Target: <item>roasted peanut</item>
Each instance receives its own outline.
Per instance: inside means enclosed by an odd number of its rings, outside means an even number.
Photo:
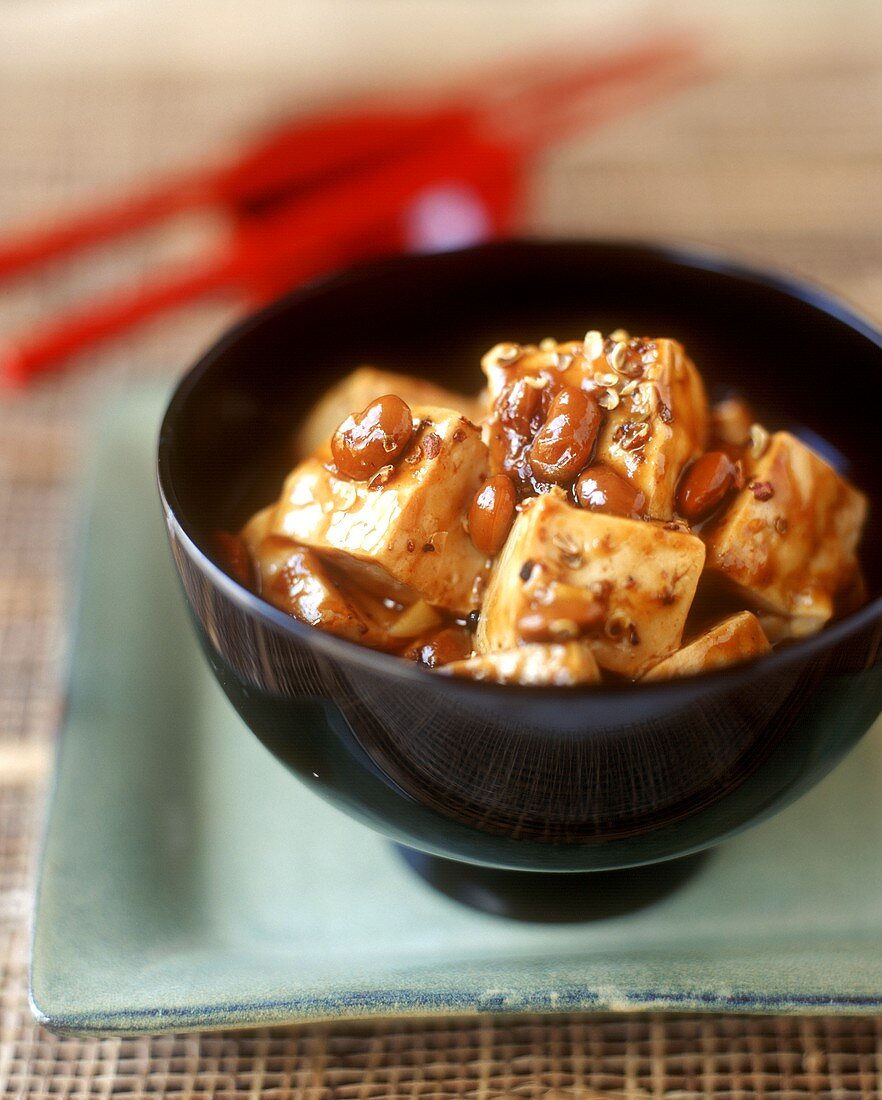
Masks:
[[[520,378],[505,387],[497,400],[497,409],[500,421],[505,426],[521,436],[532,436],[538,425],[536,418],[541,411],[544,387],[535,378]]]
[[[581,507],[591,510],[624,517],[638,518],[644,514],[646,502],[645,494],[628,481],[608,467],[597,465],[586,468],[579,476],[575,484],[575,497]]]
[[[705,516],[718,506],[736,482],[738,471],[736,466],[726,454],[720,451],[706,453],[689,466],[682,477],[678,486],[677,503],[679,513],[688,520],[695,521]]]
[[[490,464],[491,472],[508,474],[518,486],[525,481],[524,456],[536,432],[543,423],[551,396],[551,385],[546,379],[530,376],[516,379],[504,387],[494,405],[494,411],[488,422],[486,438],[490,454]]]
[[[393,464],[404,452],[413,436],[414,428],[411,410],[403,400],[391,393],[378,398],[359,413],[350,415],[340,424],[331,440],[333,458],[340,473],[359,481],[369,480],[384,467]]]
[[[566,482],[575,477],[590,459],[601,423],[601,412],[596,399],[593,395],[570,386],[563,386],[555,397],[549,409],[546,421],[536,436],[529,454],[529,461],[534,475],[542,481],[554,483]]]
[[[489,556],[495,555],[503,546],[513,523],[517,498],[513,483],[505,474],[499,474],[488,479],[475,494],[469,512],[469,532],[474,546],[481,552]]]

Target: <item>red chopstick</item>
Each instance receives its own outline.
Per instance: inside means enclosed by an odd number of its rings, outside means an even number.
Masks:
[[[680,43],[664,43],[603,58],[551,77],[512,78],[505,93],[492,89],[475,103],[449,104],[418,113],[363,112],[281,130],[220,171],[193,174],[189,179],[88,215],[48,232],[22,238],[0,251],[0,274],[20,271],[31,264],[140,227],[165,214],[208,204],[221,204],[234,211],[236,230],[229,246],[214,259],[198,261],[135,292],[119,292],[56,320],[0,350],[0,374],[9,384],[21,385],[71,356],[151,316],[212,292],[246,291],[252,299],[269,296],[338,264],[402,244],[406,212],[422,190],[445,182],[468,186],[484,202],[490,232],[505,232],[515,216],[525,162],[536,148],[578,126],[606,121],[656,92],[695,73],[695,50]]]
[[[0,244],[0,280],[17,276],[36,265],[129,233],[188,210],[217,206],[237,212],[257,209],[284,194],[321,185],[324,181],[414,147],[462,126],[462,112],[445,109],[425,115],[374,111],[305,121],[280,129],[259,140],[240,157],[228,165],[177,178],[148,191],[79,214],[46,229],[25,232]]]

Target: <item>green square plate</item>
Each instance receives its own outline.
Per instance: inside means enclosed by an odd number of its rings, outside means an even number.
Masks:
[[[408,870],[388,842],[318,801],[278,765],[241,724],[202,664],[173,572],[153,479],[153,449],[163,396],[153,393],[132,398],[113,415],[98,447],[80,591],[80,612],[67,711],[38,895],[31,978],[33,1012],[53,1030],[82,1033],[123,1033],[229,1027],[335,1017],[569,1010],[697,1009],[753,1011],[879,1012],[882,1006],[882,725],[823,784],[783,814],[717,849],[681,890],[632,915],[582,924],[525,925],[471,911],[434,892]]]

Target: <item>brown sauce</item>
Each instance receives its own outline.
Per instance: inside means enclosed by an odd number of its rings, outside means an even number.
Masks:
[[[698,371],[677,342],[616,333],[604,339],[590,332],[583,342],[497,345],[482,360],[491,390],[483,425],[483,470],[471,470],[455,457],[467,438],[476,455],[476,425],[456,408],[479,409],[482,400],[447,394],[448,405],[415,412],[399,395],[383,394],[357,410],[340,406],[339,428],[321,450],[318,477],[330,480],[325,496],[300,494],[318,517],[300,552],[278,567],[266,557],[284,541],[278,530],[262,538],[218,531],[216,555],[233,577],[273,604],[316,627],[434,669],[512,644],[486,641],[495,631],[521,645],[582,641],[600,654],[599,681],[617,683],[633,678],[614,654],[604,663],[610,643],[647,648],[646,669],[740,611],[751,610],[771,624],[770,644],[782,645],[859,606],[867,598],[855,552],[864,516],[861,495],[797,440],[760,426],[741,396],[709,406]],[[549,564],[539,558],[514,562],[510,600],[496,600],[494,615],[514,615],[508,636],[497,622],[482,622],[487,584],[499,586],[508,540],[517,538],[525,508],[544,495],[566,503],[574,517],[594,513],[626,519],[632,540],[599,532],[588,547],[566,531],[550,537],[573,544],[550,582],[536,589],[536,570]],[[640,526],[648,523],[660,531],[698,537],[707,546],[707,558],[683,621],[677,621],[679,579],[660,568],[653,588],[657,541],[641,537]],[[455,607],[425,598],[409,564],[396,558],[397,548],[432,550],[435,569],[474,574],[468,600],[460,593]],[[365,526],[388,523],[388,533],[372,540],[374,558],[356,542],[340,543],[336,526],[342,496],[363,516]],[[616,555],[632,564],[610,580],[591,581],[591,564]],[[273,514],[301,505],[295,477]],[[723,659],[749,659],[734,643]],[[530,603],[514,608],[526,588],[536,592]],[[412,531],[398,530],[399,514],[411,517]],[[377,503],[390,491],[388,509]],[[668,636],[658,626],[671,620]]]

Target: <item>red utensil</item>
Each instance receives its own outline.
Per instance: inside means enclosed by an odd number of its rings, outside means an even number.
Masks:
[[[403,247],[449,247],[508,232],[518,216],[527,162],[537,149],[575,128],[602,123],[696,73],[696,51],[683,43],[664,43],[631,50],[549,75],[547,62],[539,75],[522,71],[488,83],[487,90],[415,112],[367,111],[314,120],[278,132],[226,167],[201,173],[0,248],[0,276],[16,274],[34,264],[138,228],[182,210],[215,205],[229,211],[235,228],[226,247],[213,257],[197,261],[132,293],[117,293],[60,318],[0,350],[0,372],[7,383],[20,385],[71,356],[153,315],[207,294],[233,291],[257,303],[336,266]]]
[[[277,198],[287,196],[396,153],[405,151],[461,125],[462,112],[443,110],[410,114],[376,109],[303,120],[266,135],[229,164],[181,176],[141,194],[137,194],[82,213],[52,227],[22,234],[0,245],[0,279],[19,275],[36,265],[134,231],[189,210],[216,207],[238,214],[258,213]]]

